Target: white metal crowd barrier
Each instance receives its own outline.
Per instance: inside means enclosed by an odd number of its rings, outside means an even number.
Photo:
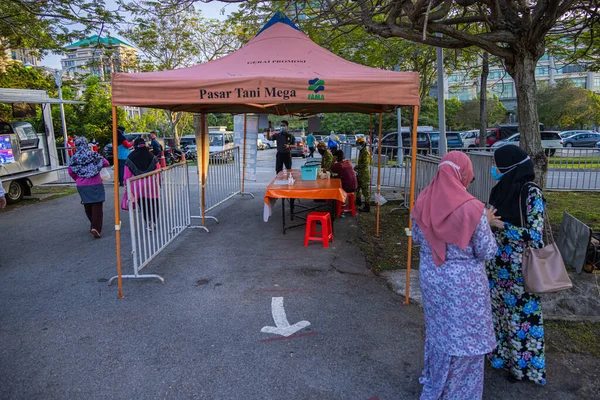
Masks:
[[[239,146],[234,148],[210,154],[206,188],[205,195],[205,211],[207,212],[222,204],[226,201],[241,193],[242,189],[241,185],[242,179],[240,152]]]
[[[126,183],[127,203],[132,247],[133,269],[133,275],[123,275],[122,278],[155,278],[164,283],[164,278],[156,274],[140,274],[141,270],[190,225],[190,189],[186,161],[161,169],[128,179]],[[116,276],[110,279],[109,284],[117,278]]]
[[[243,192],[242,182],[243,176],[242,166],[243,160],[241,159],[239,146],[234,148],[212,153],[209,156],[209,162],[206,179],[205,190],[200,192],[200,210],[201,216],[192,216],[193,219],[210,219],[218,222],[217,218],[213,216],[207,215],[208,212],[236,196],[241,194],[245,194],[254,197],[253,194]],[[204,225],[196,228],[201,228],[209,232],[209,231]]]
[[[600,149],[587,149],[563,148],[551,153],[548,159],[548,171],[546,185],[547,189],[554,190],[587,191],[600,191]]]

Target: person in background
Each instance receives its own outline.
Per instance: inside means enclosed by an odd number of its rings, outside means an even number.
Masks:
[[[296,143],[295,138],[292,134],[288,132],[288,122],[284,119],[280,124],[280,129],[278,133],[272,135],[268,133],[267,139],[276,141],[277,150],[276,157],[276,173],[282,172],[284,165],[288,170],[292,168],[292,162],[291,149],[296,147]]]
[[[163,168],[166,167],[166,161],[164,157],[164,154],[163,149],[160,143],[158,142],[157,137],[155,132],[150,132],[151,144],[150,144],[152,151],[152,152],[157,159],[158,159],[160,164]]]
[[[309,149],[309,156],[307,157],[313,158],[314,156],[315,148],[315,144],[316,140],[312,132],[310,132],[308,136],[306,138],[306,142]]]
[[[76,145],[75,144],[74,139],[72,136],[68,136],[67,142],[66,145],[69,158],[70,156],[71,158],[74,154],[76,150],[75,149]]]
[[[339,138],[336,136],[334,136],[334,132],[332,130],[328,140],[327,147],[331,152],[332,154],[336,154],[339,144]]]
[[[124,175],[125,161],[130,153],[129,149],[134,146],[132,143],[128,142],[125,136],[125,128],[119,125],[117,138],[118,144],[117,151],[118,149],[118,158],[119,162],[118,175],[119,185],[124,187]]]
[[[102,238],[103,214],[103,204],[105,200],[105,195],[104,186],[100,174],[101,169],[109,166],[109,162],[99,154],[91,150],[88,141],[83,137],[79,137],[74,141],[76,148],[74,155],[70,158],[70,162],[68,170],[69,175],[75,180],[80,197],[87,217],[90,222],[90,233],[96,238]]]
[[[141,210],[144,220],[146,221],[148,230],[154,230],[159,213],[159,189],[156,177],[151,176],[143,179],[134,181],[131,189],[132,195],[132,201],[136,202]],[[125,167],[124,176],[125,181],[132,177],[148,173],[161,168],[160,164],[156,158],[149,150],[143,138],[139,137],[134,140],[134,150],[127,158],[124,163]]]
[[[489,357],[494,368],[508,370],[508,380],[512,382],[525,379],[542,385],[546,383],[545,337],[542,310],[539,294],[528,293],[525,289],[522,268],[524,247],[539,248],[543,247],[544,215],[546,204],[542,190],[532,182],[535,178],[534,165],[527,153],[518,146],[504,146],[495,151],[491,175],[498,182],[491,192],[489,203],[497,209],[497,213],[501,220],[495,222],[495,236],[499,249],[495,258],[487,264],[492,309],[498,346]]]
[[[334,158],[330,151],[328,150],[326,145],[324,142],[320,142],[317,146],[318,153],[322,155],[321,167],[324,172],[329,171],[330,171],[332,166],[334,162]]]
[[[485,355],[496,347],[485,261],[492,259],[498,248],[489,224],[496,219],[493,210],[486,210],[485,205],[466,191],[474,179],[473,167],[468,156],[460,152],[452,151],[442,158],[436,175],[430,185],[419,195],[411,216],[414,222],[412,236],[416,244],[420,245],[420,262],[419,273],[425,319],[426,334],[424,356],[424,370],[419,380],[423,387],[421,399],[481,399],[483,394]]]
[[[371,156],[367,147],[365,138],[357,138],[356,144],[359,154],[358,162],[355,168],[357,174],[358,188],[356,198],[356,205],[360,207],[362,203],[361,194],[364,196],[365,200],[364,208],[358,210],[364,212],[370,212],[370,174]]]
[[[2,185],[2,181],[0,178],[0,209],[4,209],[6,207],[7,203],[7,201],[5,195],[6,193]]]
[[[337,174],[341,180],[342,184],[342,188],[348,193],[354,193],[356,190],[358,185],[355,170],[354,172],[353,166],[350,160],[345,159],[344,151],[338,150],[336,154],[337,161],[331,168],[331,172]]]
[[[92,151],[97,152],[98,152],[99,143],[98,142],[95,138],[92,138],[90,142],[90,143],[92,146]]]

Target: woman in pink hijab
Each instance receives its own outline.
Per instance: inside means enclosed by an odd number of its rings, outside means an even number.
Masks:
[[[414,222],[413,239],[420,246],[420,284],[422,293],[426,328],[425,353],[425,366],[420,381],[423,386],[422,399],[458,398],[463,399],[482,399],[483,392],[484,355],[493,351],[496,346],[491,309],[489,285],[485,269],[485,261],[493,258],[497,251],[497,245],[489,224],[496,220],[493,210],[485,210],[485,205],[466,191],[475,178],[470,158],[463,153],[454,151],[442,157],[437,174],[429,186],[418,197],[412,216]]]

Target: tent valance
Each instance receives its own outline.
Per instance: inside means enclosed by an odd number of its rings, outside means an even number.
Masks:
[[[415,72],[396,72],[372,68],[350,62],[320,47],[312,41],[282,14],[276,14],[260,33],[239,50],[219,59],[187,68],[145,73],[115,73],[112,78],[113,106],[136,106],[203,113],[262,113],[308,115],[329,112],[354,112],[373,113],[390,111],[399,106],[419,106],[419,74]]]

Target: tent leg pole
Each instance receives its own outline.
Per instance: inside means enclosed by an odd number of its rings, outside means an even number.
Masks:
[[[380,181],[381,175],[380,177],[381,169],[381,151],[382,147],[381,143],[382,137],[382,118],[383,114],[379,112],[378,142],[378,163],[377,186],[377,198],[380,194]],[[379,203],[376,197],[376,237],[379,237],[380,219],[380,207]],[[367,201],[371,201],[368,198]]]
[[[406,275],[406,282],[405,305],[409,304],[410,297],[410,278],[412,258],[412,248],[413,242],[412,237],[412,220],[410,215],[414,206],[415,198],[416,165],[417,143],[417,131],[418,123],[419,107],[415,105],[413,116],[412,137],[412,141],[411,148],[412,146],[411,163],[411,181],[409,203],[409,214],[408,229],[411,233],[408,237],[408,247],[407,251],[408,257]]]
[[[115,219],[116,241],[117,276],[118,288],[118,298],[122,299],[126,297],[123,295],[122,282],[121,246],[121,238],[120,234],[121,224],[120,218],[119,185],[118,173],[119,169],[118,148],[117,119],[117,108],[113,105],[112,110],[113,152],[114,168],[115,173],[114,176],[114,197]]]
[[[201,163],[197,165],[201,165],[200,177],[201,183],[201,208],[202,226],[208,231],[205,226],[205,194],[206,178],[207,174],[205,162],[206,162],[205,152],[207,138],[206,129],[206,114],[202,112],[200,120],[201,124],[200,130],[201,134],[202,141],[201,139]]]
[[[372,154],[373,144],[373,116],[371,113],[369,116],[369,149]],[[372,186],[372,182],[373,174],[370,174],[370,183],[369,181],[370,186]],[[371,165],[369,165],[368,168],[371,169]],[[367,199],[364,200],[367,201]]]
[[[246,156],[247,134],[247,115],[245,112],[244,116],[243,135],[243,157],[242,172],[241,193],[243,197],[245,193],[245,180],[246,160]]]

